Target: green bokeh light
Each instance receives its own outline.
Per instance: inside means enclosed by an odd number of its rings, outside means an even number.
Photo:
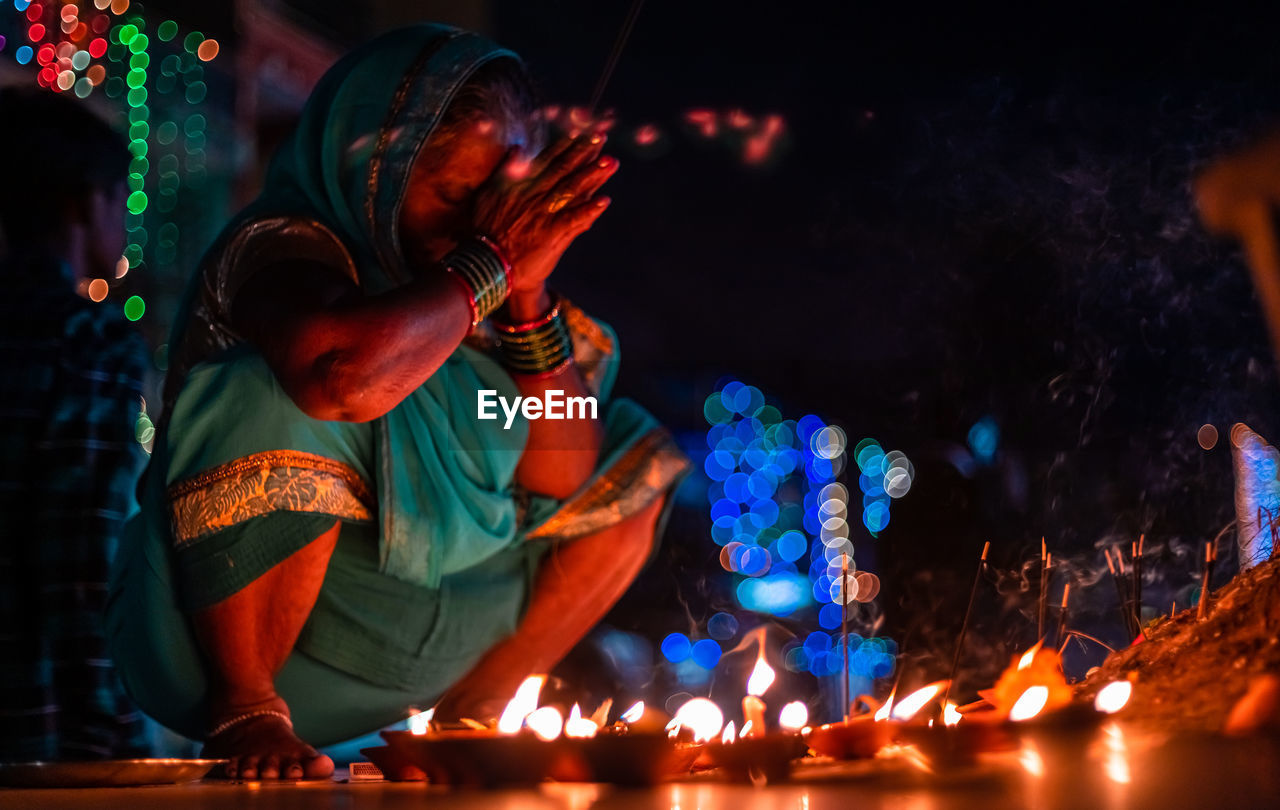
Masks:
[[[166,20],[159,25],[157,29],[157,38],[164,42],[168,42],[176,36],[178,30],[178,26],[176,22],[172,20]]]
[[[147,194],[143,191],[139,190],[130,194],[126,203],[128,209],[131,213],[140,214],[145,211],[148,203]]]
[[[128,298],[125,302],[123,308],[125,316],[131,321],[137,321],[142,318],[145,312],[145,301],[139,296],[135,295]]]

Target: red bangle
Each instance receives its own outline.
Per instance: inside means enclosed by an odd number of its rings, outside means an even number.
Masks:
[[[509,334],[515,334],[547,325],[559,315],[562,301],[559,296],[552,293],[553,304],[548,311],[541,316],[533,320],[516,323],[502,322],[496,315],[490,319],[496,329]]]

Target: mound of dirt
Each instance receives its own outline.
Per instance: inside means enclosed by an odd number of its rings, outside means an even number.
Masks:
[[[1081,686],[1079,698],[1092,700],[1098,689],[1114,680],[1133,680],[1134,690],[1125,714],[1126,721],[1151,731],[1220,731],[1230,710],[1260,675],[1280,673],[1280,558],[1247,569],[1213,594],[1206,618],[1200,621],[1194,608],[1157,620],[1144,628],[1145,640],[1112,654]]]

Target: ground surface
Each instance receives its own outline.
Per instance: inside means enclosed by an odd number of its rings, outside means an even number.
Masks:
[[[0,807],[15,810],[30,808],[125,808],[132,810],[251,807],[264,809],[325,808],[396,810],[429,806],[438,810],[732,810],[847,810],[851,808],[900,808],[907,810],[998,810],[1010,808],[1117,810],[1148,808],[1280,807],[1280,782],[1272,765],[1280,755],[1280,742],[1268,739],[1238,740],[1189,736],[1153,747],[1127,742],[1125,733],[1114,726],[1095,729],[1087,738],[1029,734],[1018,752],[984,756],[974,765],[946,770],[932,769],[908,752],[890,759],[845,763],[812,760],[797,768],[790,781],[766,786],[724,783],[717,774],[645,789],[625,790],[590,784],[548,784],[534,788],[492,791],[446,791],[415,783],[199,783],[182,786],[121,789],[51,790],[0,790]]]
[[[1249,568],[1213,594],[1208,614],[1202,622],[1194,609],[1185,610],[1170,618],[1159,619],[1144,630],[1148,640],[1112,654],[1087,683],[1082,695],[1090,698],[1101,685],[1123,678],[1130,678],[1135,684],[1125,721],[1151,731],[1181,731],[1206,732],[1219,730],[1232,706],[1243,696],[1253,678],[1264,673],[1280,674],[1280,558]]]

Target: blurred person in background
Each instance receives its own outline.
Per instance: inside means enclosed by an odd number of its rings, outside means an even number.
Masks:
[[[0,91],[0,297],[0,597],[0,761],[75,760],[130,757],[144,753],[142,717],[125,696],[105,646],[103,614],[110,563],[127,518],[136,508],[134,489],[146,457],[134,437],[148,355],[144,342],[114,304],[92,302],[79,293],[93,279],[113,279],[125,245],[126,177],[130,156],[123,138],[81,103],[46,90],[8,88]]]

